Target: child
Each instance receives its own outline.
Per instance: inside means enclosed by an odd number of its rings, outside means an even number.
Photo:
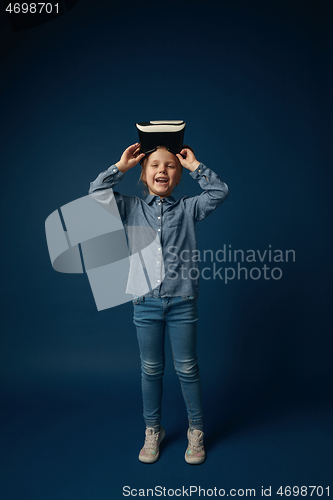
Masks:
[[[195,223],[202,220],[220,205],[228,197],[228,187],[216,174],[197,160],[192,150],[184,146],[180,153],[174,154],[161,145],[149,154],[138,153],[140,144],[136,143],[127,148],[122,155],[120,161],[101,174],[91,183],[89,193],[102,189],[113,188],[123,177],[125,173],[141,161],[141,179],[150,192],[145,200],[135,197],[126,197],[118,193],[114,193],[122,221],[125,226],[151,226],[159,236],[161,257],[156,256],[156,272],[161,272],[161,265],[165,264],[165,276],[158,286],[144,296],[134,298],[134,318],[140,350],[142,382],[143,414],[146,425],[145,442],[138,459],[145,463],[153,463],[159,458],[159,446],[165,435],[165,431],[160,424],[161,416],[162,381],[164,370],[164,345],[165,329],[169,333],[175,368],[180,381],[189,421],[188,438],[188,446],[185,455],[186,463],[199,464],[205,461],[201,387],[196,351],[198,276],[197,263],[193,256],[196,250]],[[190,171],[191,177],[196,180],[204,191],[199,195],[191,198],[183,197],[176,201],[172,196],[172,192],[181,179],[182,167]]]

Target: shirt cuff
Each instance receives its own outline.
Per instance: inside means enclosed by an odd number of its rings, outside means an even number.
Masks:
[[[116,165],[111,165],[105,173],[105,177],[103,179],[103,183],[106,182],[110,181],[111,179],[116,180],[120,180],[124,175],[124,173],[119,171]]]
[[[193,171],[190,172],[191,177],[195,180],[197,180],[202,177],[204,172],[207,168],[203,163],[200,163],[198,167]]]

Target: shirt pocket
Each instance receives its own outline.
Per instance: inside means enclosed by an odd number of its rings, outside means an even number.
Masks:
[[[176,228],[180,227],[182,223],[181,218],[178,214],[178,216],[173,212],[167,212],[169,213],[165,214],[165,218],[164,222],[165,226],[166,226],[170,228]]]

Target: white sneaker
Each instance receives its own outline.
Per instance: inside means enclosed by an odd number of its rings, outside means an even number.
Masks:
[[[155,432],[154,428],[147,428],[145,432],[145,441],[144,446],[141,450],[139,456],[139,461],[146,463],[153,463],[157,461],[159,457],[159,446],[165,435],[164,427],[160,426],[160,432]]]
[[[188,447],[185,453],[185,459],[187,463],[192,464],[202,464],[205,460],[205,452],[203,442],[204,433],[196,429],[191,430],[189,428],[187,433],[188,441]]]

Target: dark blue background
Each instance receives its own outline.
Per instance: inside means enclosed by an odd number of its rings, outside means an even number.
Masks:
[[[2,12],[1,99],[1,274],[3,283],[1,299],[2,445],[2,499],[46,500],[71,499],[121,499],[124,484],[133,488],[197,486],[208,488],[255,488],[268,487],[313,485],[332,486],[332,292],[331,239],[332,187],[330,64],[332,56],[331,13],[324,1],[228,1],[114,2],[81,0],[76,7],[57,19],[13,35]],[[61,206],[87,194],[90,181],[118,159],[125,148],[137,140],[135,121],[182,119],[187,122],[185,141],[194,148],[197,158],[217,172],[230,188],[230,197],[222,207],[198,226],[199,248],[217,250],[228,244],[234,249],[295,249],[296,261],[278,264],[284,273],[280,280],[201,281],[198,349],[204,391],[207,461],[200,467],[187,466],[183,457],[186,446],[186,414],[167,339],[167,361],[162,419],[167,433],[159,462],[147,467],[136,459],[143,440],[144,428],[141,415],[140,364],[130,303],[97,313],[86,275],[65,275],[52,270],[46,244],[44,224],[49,214]],[[128,173],[118,188],[124,194],[141,194],[138,169]],[[185,171],[176,196],[198,194],[201,190]]]

